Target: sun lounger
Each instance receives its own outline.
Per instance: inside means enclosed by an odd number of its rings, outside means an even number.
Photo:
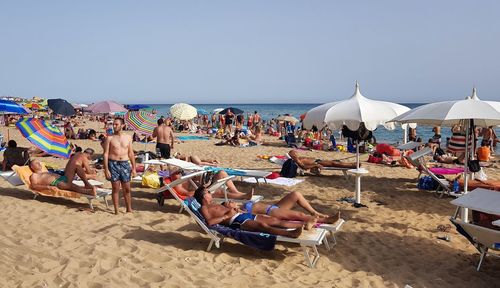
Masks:
[[[454,215],[450,220],[456,227],[458,232],[468,239],[481,254],[477,269],[478,272],[485,257],[485,256],[490,255],[500,258],[500,254],[494,254],[489,250],[500,251],[500,231],[477,225],[473,223],[468,223],[461,220],[457,219],[461,208],[465,208],[486,213],[500,215],[500,193],[498,192],[479,188],[461,197],[450,202],[458,207]]]
[[[459,193],[452,192],[452,188],[448,180],[440,178],[435,174],[431,168],[428,168],[424,157],[432,154],[432,149],[428,147],[425,148],[420,150],[408,156],[404,156],[416,167],[419,172],[419,175],[417,179],[419,179],[422,174],[425,174],[429,176],[435,181],[439,184],[435,192],[435,195],[440,198],[445,194],[456,197],[462,195]]]
[[[310,268],[314,268],[315,265],[320,257],[317,246],[324,244],[329,251],[330,247],[327,238],[327,230],[320,228],[314,228],[308,231],[304,231],[299,238],[292,238],[281,236],[274,236],[276,241],[299,244],[302,248],[306,262]],[[213,246],[219,248],[225,237],[225,235],[219,233],[217,227],[219,225],[208,226],[198,211],[199,204],[194,199],[190,198],[183,202],[184,205],[189,214],[211,239],[206,251],[210,251]],[[247,232],[253,234],[261,234],[268,235],[264,233]]]
[[[350,179],[349,178],[349,174],[347,172],[353,168],[332,167],[324,167],[320,170],[329,171],[341,171],[343,174],[346,180]],[[286,159],[280,158],[274,156],[270,158],[269,157],[269,161],[278,165],[283,166],[283,165],[286,160]],[[298,174],[303,175],[304,175],[305,171],[302,168],[298,167]],[[286,155],[288,157],[287,159],[289,159],[289,157],[290,156]]]
[[[211,171],[223,170],[229,175],[240,176],[241,178],[246,177],[252,177],[256,179],[262,178],[266,183],[266,177],[268,176],[273,172],[258,170],[251,170],[239,169],[223,168],[208,166],[200,166],[193,163],[177,159],[166,159],[161,161],[167,164],[178,167],[184,170],[198,171],[203,170],[213,170]]]
[[[183,211],[182,199],[178,196],[174,188],[179,185],[187,181],[189,181],[191,185],[197,188],[198,187],[193,180],[194,177],[198,177],[202,176],[207,172],[204,170],[202,171],[196,171],[182,176],[178,179],[170,183],[164,184],[166,185],[160,188],[155,191],[157,193],[161,193],[167,190],[171,193],[173,197],[181,203],[181,207],[179,213]],[[218,180],[207,189],[211,194],[221,188],[224,189],[225,198],[212,198],[216,202],[221,202],[228,201],[227,192],[227,187],[226,185],[227,181],[231,180],[234,176],[231,176]],[[264,196],[256,195],[252,195],[251,201],[258,202],[262,200]],[[231,201],[236,202],[240,202],[249,201],[249,200],[230,199]]]
[[[40,191],[34,190],[30,188],[30,177],[33,172],[31,170],[28,166],[14,166],[13,168],[16,174],[26,187],[30,191],[34,194],[34,200],[39,195],[54,197],[60,197],[64,198],[77,199],[83,197],[87,198],[91,210],[94,210],[92,200],[101,198],[105,204],[107,209],[109,208],[106,197],[111,194],[111,190],[107,189],[98,188],[96,196],[87,195],[72,191],[65,190],[59,189],[55,187],[52,189]],[[46,172],[46,168],[42,164],[42,170]]]
[[[397,147],[397,149],[402,150],[412,150],[425,144],[426,143],[418,142],[411,141],[409,142],[401,145]]]

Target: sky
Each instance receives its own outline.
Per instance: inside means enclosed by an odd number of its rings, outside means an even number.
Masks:
[[[292,0],[218,1],[129,1],[125,0],[87,1],[0,1],[0,95],[53,98],[63,98],[72,102],[89,103],[102,100],[113,100],[123,103],[166,104],[185,102],[195,104],[208,103],[321,103],[341,100],[349,97],[354,93],[355,80],[359,81],[362,94],[373,99],[407,103],[431,102],[466,98],[476,85],[479,98],[486,100],[500,100],[500,1],[443,0],[439,1],[296,1]]]

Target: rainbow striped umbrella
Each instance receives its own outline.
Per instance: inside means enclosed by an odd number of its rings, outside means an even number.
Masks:
[[[147,135],[151,135],[155,127],[157,127],[157,121],[159,117],[155,114],[148,113],[144,111],[130,111],[126,113],[124,118],[127,125],[134,130],[142,134]]]
[[[16,126],[24,137],[28,139],[33,144],[45,152],[58,157],[69,158],[71,151],[69,143],[64,135],[57,127],[53,126],[47,122],[34,118],[24,118],[16,123]]]

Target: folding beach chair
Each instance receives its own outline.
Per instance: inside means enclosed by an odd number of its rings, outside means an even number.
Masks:
[[[327,238],[327,230],[320,228],[314,228],[307,231],[303,231],[302,235],[298,238],[292,238],[281,236],[276,236],[276,241],[282,242],[299,244],[302,248],[307,265],[311,268],[314,268],[320,256],[317,247],[320,245],[324,244],[328,251],[330,248]],[[198,210],[200,205],[194,199],[191,199],[184,201],[183,206],[184,205],[189,214],[210,238],[210,242],[207,248],[207,252],[211,250],[214,244],[216,248],[220,248],[223,241],[226,236],[218,232],[218,225],[208,226]],[[247,232],[251,234],[256,232]],[[262,232],[257,234],[263,234]]]
[[[109,209],[106,197],[112,194],[110,189],[97,188],[97,195],[95,196],[87,195],[72,191],[65,190],[59,189],[55,187],[52,189],[40,191],[35,190],[31,189],[30,177],[33,172],[31,170],[28,166],[19,166],[15,165],[13,168],[15,174],[16,175],[12,174],[6,177],[10,178],[17,177],[25,186],[27,190],[31,191],[34,195],[33,200],[39,195],[45,196],[66,198],[75,199],[85,197],[88,201],[91,210],[94,211],[92,200],[97,199],[102,199],[105,204],[107,209]],[[78,185],[83,185],[83,181],[72,182]],[[102,183],[97,181],[92,180],[91,184],[93,183],[102,185]],[[42,169],[45,173],[47,170],[42,163]],[[16,183],[10,181],[18,181],[16,180],[9,180],[9,183]]]
[[[438,185],[435,191],[435,196],[441,198],[445,194],[456,197],[462,195],[452,191],[452,187],[447,179],[439,178],[436,174],[432,172],[432,169],[427,167],[425,160],[425,155],[432,155],[432,149],[428,147],[420,150],[408,156],[403,156],[414,165],[419,172],[418,179],[420,179],[421,175],[424,174],[430,176]]]
[[[500,231],[477,225],[473,223],[468,223],[458,219],[457,218],[461,209],[465,208],[490,214],[500,215],[500,192],[493,191],[481,188],[477,188],[471,192],[450,202],[452,204],[457,206],[454,216],[449,219],[456,227],[458,232],[468,239],[481,255],[480,256],[479,262],[476,270],[479,271],[484,258],[489,255],[500,258],[500,254],[491,252],[490,250],[498,252],[500,249]],[[492,222],[495,225],[500,226],[499,220]]]
[[[191,173],[182,175],[180,178],[170,183],[165,184],[165,186],[157,189],[154,193],[162,193],[167,190],[172,194],[172,196],[182,204],[183,201],[176,193],[174,188],[179,185],[187,181],[189,181],[193,187],[198,188],[198,186],[193,180],[193,178],[202,176],[208,171],[202,170],[204,171],[195,171]],[[216,202],[221,202],[228,201],[227,192],[227,181],[231,180],[235,176],[231,176],[218,180],[206,189],[211,193],[213,193],[219,189],[223,189],[226,198],[212,198]],[[230,199],[231,201],[236,202],[242,202],[249,201],[258,202],[262,200],[264,196],[258,195],[253,195],[251,199],[247,200],[234,199]],[[181,206],[179,213],[183,212],[183,204]]]

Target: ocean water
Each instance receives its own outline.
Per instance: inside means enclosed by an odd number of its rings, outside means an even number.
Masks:
[[[258,112],[264,120],[269,120],[278,117],[278,115],[289,114],[297,118],[302,114],[315,107],[321,105],[317,103],[307,103],[305,104],[193,104],[196,108],[205,110],[209,113],[215,109],[220,108],[234,107],[243,110],[245,114],[248,113],[253,114],[254,110]],[[402,143],[403,139],[403,130],[399,127],[391,131],[386,129],[382,126],[381,126],[373,132],[378,142],[391,143]],[[417,137],[421,137],[423,141],[426,141],[433,136],[432,126],[419,125],[417,128]],[[167,115],[172,104],[152,104],[151,106],[157,110],[160,115]],[[442,127],[442,141],[445,142],[446,137],[451,137],[451,132],[449,127]],[[400,103],[412,109],[426,103]],[[500,135],[500,129],[496,129],[497,135]],[[500,147],[497,147],[497,152],[500,152]]]

